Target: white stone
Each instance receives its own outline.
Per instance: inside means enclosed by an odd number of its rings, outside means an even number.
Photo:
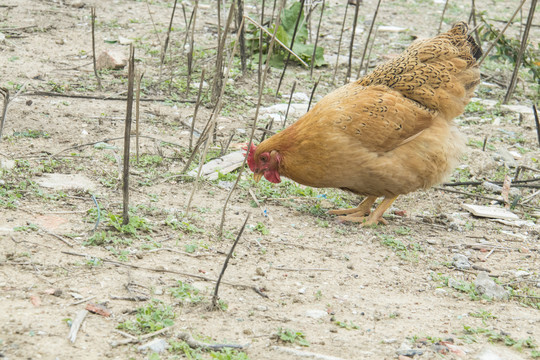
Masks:
[[[241,166],[243,162],[244,158],[244,151],[237,151],[232,153],[231,153],[210,161],[203,165],[201,175],[210,180],[216,180],[218,177],[218,172],[225,174],[235,170]],[[198,167],[188,173],[189,176],[196,177],[198,172]]]
[[[54,173],[50,174],[45,174],[34,181],[39,185],[43,187],[58,190],[79,189],[85,191],[94,191],[96,188],[96,184],[91,180],[85,176],[80,174],[63,174]]]
[[[132,39],[127,38],[120,36],[118,38],[118,42],[122,45],[128,45],[133,43],[135,41]]]
[[[378,31],[383,32],[404,32],[408,30],[409,29],[395,26],[385,26],[383,25],[378,27]]]
[[[533,114],[532,106],[518,105],[501,105],[501,109],[524,114]]]
[[[166,340],[157,338],[147,343],[142,345],[137,348],[140,351],[145,351],[149,350],[156,353],[161,353],[165,351],[169,346],[169,345]]]
[[[6,159],[0,159],[0,168],[7,170],[13,169],[14,168],[16,164],[14,160]]]
[[[122,52],[117,50],[106,50],[101,53],[98,57],[96,61],[96,66],[98,70],[109,69],[117,70],[123,68],[127,65],[128,59],[126,55]]]
[[[314,309],[310,309],[312,310],[307,310],[305,314],[308,317],[315,319],[319,319],[324,317],[328,315],[326,311],[322,310]]]
[[[491,218],[499,219],[514,220],[518,220],[519,216],[503,208],[496,207],[484,206],[469,204],[462,204],[463,208],[471,212],[475,216]]]

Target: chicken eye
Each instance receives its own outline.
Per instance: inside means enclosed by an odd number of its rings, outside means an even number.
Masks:
[[[262,162],[266,162],[268,161],[268,157],[265,155],[261,155],[260,159]]]

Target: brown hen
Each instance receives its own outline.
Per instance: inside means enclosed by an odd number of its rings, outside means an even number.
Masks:
[[[328,94],[294,124],[256,146],[251,145],[247,161],[257,182],[264,175],[267,180],[278,184],[281,175],[307,186],[340,188],[366,197],[357,208],[330,211],[331,214],[344,215],[340,219],[369,225],[387,221],[381,217],[399,195],[430,187],[442,181],[455,167],[464,146],[464,142],[452,120],[463,112],[480,80],[480,75],[476,61],[481,55],[481,50],[472,38],[467,35],[468,25],[461,21],[447,32],[430,39],[415,42],[399,56],[379,66],[370,74]],[[385,198],[372,213],[371,208],[378,197]]]

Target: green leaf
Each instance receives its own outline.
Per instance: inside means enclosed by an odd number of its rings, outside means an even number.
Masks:
[[[290,38],[287,32],[284,27],[280,25],[277,30],[276,34],[276,38],[289,47],[290,45]],[[278,46],[278,44],[275,44],[275,46]]]
[[[297,31],[294,41],[293,50],[302,60],[309,64],[312,62],[314,45],[306,44],[308,37],[308,31],[300,1],[296,1],[288,8],[283,10],[281,16],[281,23],[276,32],[276,38],[288,47],[290,47],[298,17],[300,15]],[[271,67],[283,68],[283,63],[287,56],[287,51],[277,44],[275,44],[270,62]],[[246,37],[248,45],[253,51],[258,52],[259,44],[259,30],[253,26],[247,26],[248,35]],[[324,49],[318,46],[315,53],[314,66],[319,67],[327,64],[324,58]],[[262,47],[263,53],[267,53],[268,50],[265,42]],[[269,27],[269,32],[273,33],[275,28],[275,24]],[[255,62],[259,61],[256,53],[253,58]],[[292,56],[289,58],[297,62],[296,57]],[[263,55],[263,62],[267,58]]]
[[[305,24],[304,19],[303,9],[301,7],[301,3],[298,1],[292,4],[288,9],[284,9],[281,16],[282,25],[288,34],[290,39],[292,39],[297,19],[300,11],[303,13],[300,16],[298,27],[295,39],[295,44],[297,41],[303,43],[307,42],[308,36],[307,25]],[[290,42],[285,44],[290,47]]]
[[[313,54],[314,44],[307,44],[295,43],[293,50],[300,58],[309,64],[311,63]],[[326,62],[323,55],[325,50],[321,47],[317,47],[315,54],[315,66],[319,66],[326,65]]]

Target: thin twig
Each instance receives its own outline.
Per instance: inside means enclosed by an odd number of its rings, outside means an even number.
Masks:
[[[293,83],[291,90],[290,96],[284,119],[282,125],[282,129],[285,128],[286,122],[288,116],[291,103],[294,93],[296,86],[297,82],[296,79]]]
[[[219,298],[218,294],[219,286],[230,259],[239,240],[240,239],[250,216],[250,213],[248,213],[244,222],[238,233],[238,234],[225,260],[221,271],[215,286],[214,292],[212,298],[212,304],[214,308],[219,308],[218,304]]]
[[[248,189],[248,191],[250,195],[256,204],[261,210],[263,216],[268,217],[269,221],[273,221],[272,217],[271,217],[266,208],[267,207],[261,207],[261,205],[255,194],[252,189]]]
[[[67,240],[61,236],[52,232],[51,232],[44,228],[40,227],[40,230],[60,240],[66,244],[67,245],[71,247],[75,246]]]
[[[517,55],[513,72],[503,103],[506,104],[510,99],[514,91],[517,82],[519,69],[521,65],[523,59],[523,55],[526,49],[530,30],[532,23],[537,2],[537,0],[531,0],[531,7],[529,11],[528,17],[524,32],[521,40],[520,49]]]
[[[117,329],[114,329],[113,332],[115,332],[125,337],[135,340],[137,339],[136,337],[132,335]]]
[[[343,17],[342,25],[339,38],[338,45],[336,61],[334,69],[334,71],[332,79],[332,83],[335,84],[335,78],[337,73],[341,47],[344,30],[345,24],[346,23],[347,11],[349,7],[347,2],[345,6],[344,19]]]
[[[535,104],[533,104],[533,111],[536,127],[538,140],[539,146],[540,148],[540,122],[538,113],[537,108]],[[0,137],[1,135],[1,127],[0,129]]]
[[[95,37],[95,24],[96,14],[95,7],[91,7],[91,18],[92,44],[93,62],[94,74],[95,74],[99,89],[101,90],[102,88],[101,80],[98,73],[97,69],[96,60]]]
[[[489,200],[493,201],[497,201],[497,202],[501,203],[504,201],[501,199],[471,193],[464,192],[462,191],[449,189],[437,187],[433,187],[433,189],[453,193],[460,194],[473,197]]]
[[[174,326],[169,326],[171,327],[166,327],[164,328],[149,334],[146,334],[136,338],[134,337],[130,337],[129,339],[121,341],[115,342],[117,341],[113,341],[110,343],[111,347],[116,347],[120,345],[126,345],[132,343],[139,343],[143,341],[144,340],[157,336],[167,332],[174,328]]]
[[[214,80],[212,90],[212,95],[211,102],[216,104],[218,100],[218,96],[221,96],[222,92],[223,84],[223,66],[224,50],[227,37],[231,23],[233,18],[233,14],[235,10],[235,3],[234,0],[231,4],[224,31],[219,39],[219,33],[220,27],[218,24],[218,48],[216,60],[216,68],[214,76]],[[220,3],[218,0],[218,15],[219,13]],[[237,38],[239,38],[242,32],[238,32]]]
[[[1,143],[2,134],[4,126],[8,108],[10,100],[9,97],[10,97],[9,90],[6,88],[1,87],[3,88],[0,88],[0,93],[3,97],[3,106],[2,115],[0,119],[0,141]]]
[[[244,349],[250,345],[221,344],[210,344],[202,342],[196,340],[188,333],[181,332],[177,336],[179,339],[184,341],[188,346],[195,349],[214,350],[221,350],[225,348]]]
[[[236,30],[240,32],[239,41],[240,45],[239,49],[240,51],[241,65],[242,73],[244,74],[246,73],[247,59],[246,49],[245,36],[245,27],[243,25]],[[243,23],[244,7],[244,0],[237,0],[237,24]]]
[[[28,29],[35,28],[38,26],[36,25],[30,25],[30,26],[12,27],[13,28],[8,27],[4,28],[0,28],[0,32],[8,32],[13,31],[24,30]],[[15,7],[13,6],[9,6],[9,5],[5,7]],[[4,7],[5,5],[0,6],[0,7]]]
[[[188,95],[190,90],[191,84],[191,79],[193,63],[194,41],[194,34],[196,22],[196,18],[198,6],[198,0],[196,0],[194,8],[192,12],[188,26],[186,30],[186,37],[183,48],[185,48],[185,44],[187,40],[189,31],[191,25],[191,34],[190,38],[189,51],[187,55],[188,65],[188,71],[186,89],[186,96]],[[184,7],[183,2],[182,5]]]
[[[520,205],[521,204],[526,204],[532,200],[537,196],[540,195],[540,190],[539,190],[535,192],[521,201]]]
[[[161,48],[161,42],[159,34],[159,31],[158,31],[153,18],[152,13],[150,9],[149,2],[149,0],[146,0],[147,9],[154,29],[154,33],[155,33],[158,40],[158,42]]]
[[[160,62],[160,75],[161,73],[161,66],[163,65],[165,58],[169,42],[171,30],[172,30],[172,26],[175,12],[177,4],[177,0],[174,1],[174,2],[172,11],[168,28],[163,48],[161,55]]]
[[[204,149],[200,156],[199,165],[196,177],[193,183],[193,187],[187,202],[185,211],[183,216],[187,216],[189,214],[191,203],[193,199],[198,186],[199,181],[201,176],[203,166],[204,166],[206,156],[210,143],[210,139],[211,138],[207,137]],[[214,121],[209,122],[211,125],[209,130],[209,134],[212,133],[215,125]]]
[[[301,272],[304,271],[336,271],[335,269],[321,268],[292,268],[278,267],[274,267],[274,266],[271,268],[277,270]]]
[[[93,299],[97,296],[94,296],[96,295],[92,296],[76,301],[69,304],[67,305],[70,306],[78,305],[80,304]]]
[[[319,37],[321,24],[324,12],[325,6],[325,0],[323,0],[321,11],[321,14],[319,20],[317,29],[315,42],[311,60],[310,76],[310,80],[311,79],[313,75],[314,65],[315,65],[316,53]]]
[[[442,24],[448,5],[448,4],[450,0],[446,0],[445,3],[441,16],[439,26],[437,31],[437,35],[440,34],[442,26]]]
[[[69,339],[71,343],[75,343],[77,336],[77,334],[82,324],[89,312],[86,310],[80,310],[77,314],[75,319],[72,324],[69,331],[68,339]]]
[[[484,257],[484,261],[488,259],[489,255],[490,257],[491,255],[497,248],[497,246],[496,246],[494,247],[493,247],[489,253]]]
[[[132,114],[133,104],[133,92],[135,71],[134,66],[135,57],[134,52],[134,46],[130,44],[130,53],[128,71],[128,83],[127,104],[125,125],[124,142],[123,184],[123,225],[129,224],[129,171],[130,147]]]
[[[195,123],[199,107],[201,102],[201,98],[202,92],[205,76],[205,69],[203,68],[200,81],[197,98],[195,106],[194,112],[191,123],[190,135],[189,146],[190,152],[192,149],[193,136],[195,129]]]
[[[352,64],[353,51],[353,47],[355,38],[357,22],[358,18],[359,8],[359,2],[358,0],[355,6],[355,12],[353,21],[353,25],[351,38],[349,48],[349,55],[347,72],[346,77],[346,83],[350,80]]]
[[[259,30],[259,47],[258,52],[259,50],[258,59],[258,76],[257,81],[258,87],[260,90],[262,75],[262,58],[263,32]],[[260,23],[264,25],[264,16],[265,4],[265,0],[263,0],[262,5],[261,16]]]
[[[198,258],[205,256],[212,256],[216,254],[193,254],[183,251],[178,250],[171,248],[160,247],[155,249],[149,250],[147,251],[150,253],[154,252],[167,251],[184,255],[191,257]]]
[[[208,120],[204,129],[200,135],[198,140],[193,149],[190,156],[181,172],[181,173],[185,173],[188,170],[191,163],[194,159],[200,146],[204,144],[208,137],[209,132],[208,134],[209,127],[212,122],[213,117],[216,110],[216,108],[214,108],[214,110]]]
[[[441,185],[448,186],[474,186],[481,185],[485,182],[483,181],[467,181],[463,182],[456,182],[444,183]],[[517,174],[512,182],[514,187],[519,187],[519,185],[524,184],[528,184],[528,183],[540,181],[540,178],[537,178],[525,180],[516,180],[517,176]],[[503,185],[504,181],[495,181],[485,180],[488,182],[492,184],[499,185]]]
[[[319,83],[321,78],[321,76],[319,76],[319,78],[314,85],[313,89],[312,89],[308,105],[307,111],[309,111],[312,101],[314,94]]]
[[[300,0],[300,10],[298,14],[293,32],[293,35],[291,41],[290,48],[293,49],[297,33],[304,10],[304,6],[305,0]],[[284,65],[277,87],[275,96],[277,97],[281,86],[281,84],[287,69],[291,54],[292,53],[288,53]],[[270,52],[267,56],[271,56]]]
[[[196,14],[198,7],[198,0],[196,0],[194,8],[191,13],[189,22],[187,26],[185,39],[182,47],[185,48],[188,38],[189,38],[190,30],[191,28],[191,36],[190,43],[194,42],[193,41],[193,38],[195,26],[196,18]]]
[[[316,353],[308,351],[300,350],[292,348],[279,346],[273,346],[272,349],[277,350],[283,353],[293,355],[295,359],[304,358],[308,359],[329,360],[345,360],[344,358],[340,358],[335,356]],[[358,3],[361,0],[357,0]],[[280,359],[280,356],[276,357]]]
[[[148,296],[139,295],[127,296],[122,296],[110,295],[110,299],[117,300],[133,301],[140,302],[146,301],[150,299],[150,297]]]
[[[371,41],[371,45],[369,49],[368,55],[366,60],[365,69],[364,73],[367,74],[367,71],[368,73],[370,63],[371,55],[376,39],[378,31],[378,27],[376,27],[373,36],[373,40]]]
[[[367,51],[371,36],[376,20],[380,5],[382,0],[379,0],[371,22],[369,30],[362,55],[361,61],[360,62],[360,66],[358,71],[357,78],[360,78],[361,70],[362,70]],[[366,64],[366,73],[368,68]]]
[[[99,205],[97,201],[97,200],[93,194],[90,194],[93,200],[97,210],[97,217],[96,222],[92,231],[94,233],[97,229],[99,225],[100,222],[101,212]]]
[[[144,75],[144,70],[142,73],[138,74],[137,79],[136,105],[136,159],[137,165],[139,162],[139,142],[140,128],[139,124],[140,116],[140,104],[141,82]]]

